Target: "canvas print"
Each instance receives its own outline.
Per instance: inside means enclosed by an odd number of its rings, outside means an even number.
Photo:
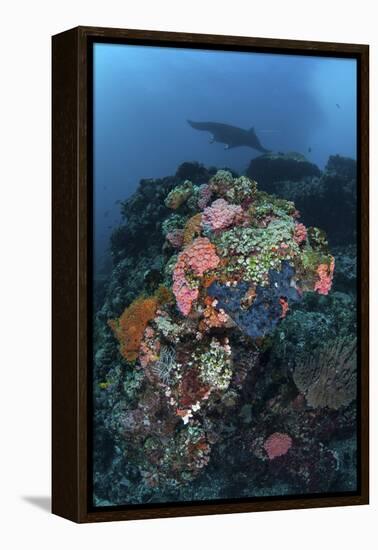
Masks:
[[[357,66],[354,58],[102,43],[93,45],[93,198],[92,371],[92,503],[94,507],[221,501],[353,493],[358,490],[358,349],[357,236],[356,122]]]

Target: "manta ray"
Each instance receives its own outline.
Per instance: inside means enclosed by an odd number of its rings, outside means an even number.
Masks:
[[[189,125],[193,128],[198,130],[210,132],[211,136],[210,143],[217,142],[225,144],[225,149],[229,149],[242,146],[246,146],[256,150],[262,153],[270,152],[262,146],[255,132],[254,127],[247,130],[234,126],[226,124],[214,122],[196,122],[188,120]]]

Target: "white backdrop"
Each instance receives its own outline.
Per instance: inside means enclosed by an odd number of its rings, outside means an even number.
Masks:
[[[0,194],[1,283],[0,320],[1,335],[0,434],[0,543],[5,549],[31,548],[52,549],[82,548],[175,549],[180,550],[214,548],[313,549],[338,547],[343,550],[373,547],[372,537],[377,534],[377,430],[378,394],[376,386],[375,362],[377,351],[374,331],[377,321],[377,259],[375,251],[378,236],[376,175],[377,171],[376,143],[377,125],[377,46],[375,1],[321,0],[307,2],[302,0],[228,1],[192,0],[184,2],[169,0],[140,0],[133,2],[110,0],[67,0],[60,2],[15,0],[1,5],[0,89]],[[50,36],[79,24],[313,40],[366,43],[371,45],[371,146],[372,284],[371,298],[372,314],[372,402],[371,505],[367,507],[343,508],[220,516],[78,526],[48,513],[50,482]]]

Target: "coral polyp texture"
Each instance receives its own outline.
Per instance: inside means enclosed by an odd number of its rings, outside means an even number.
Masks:
[[[157,307],[157,301],[153,298],[139,298],[132,303],[129,307],[127,307],[119,319],[109,321],[109,325],[113,330],[120,344],[120,354],[127,360],[133,360],[137,359],[140,350],[143,334],[148,322],[154,318]]]
[[[184,249],[179,255],[173,271],[173,291],[176,297],[178,307],[183,315],[188,315],[191,310],[193,302],[198,299],[201,280],[204,273],[216,268],[220,260],[216,253],[215,246],[206,238],[198,237],[195,241]]]
[[[120,206],[125,220],[112,238],[113,269],[106,287],[103,304],[96,314],[95,377],[95,500],[98,505],[147,503],[350,490],[356,480],[351,465],[355,459],[354,433],[356,385],[355,290],[351,267],[344,249],[331,250],[319,215],[319,226],[308,224],[292,201],[263,191],[254,179],[224,170],[208,170],[197,164],[184,163],[175,176],[158,180],[143,180],[138,190]]]
[[[264,444],[264,448],[270,460],[272,460],[276,458],[284,455],[288,452],[292,445],[292,441],[291,437],[287,434],[279,433],[274,433],[268,437]]]
[[[219,198],[212,203],[209,207],[205,208],[202,217],[202,222],[203,228],[209,232],[219,232],[236,224],[238,219],[242,219],[243,213],[241,206],[230,204],[222,198]]]

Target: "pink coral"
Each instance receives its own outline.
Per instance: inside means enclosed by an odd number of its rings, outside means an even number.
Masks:
[[[218,265],[220,261],[216,253],[215,246],[205,237],[199,237],[189,246],[184,251],[189,268],[193,271],[195,275],[202,277],[205,272],[211,269],[215,269]]]
[[[288,434],[276,432],[269,436],[266,440],[264,444],[264,448],[267,454],[269,459],[272,460],[280,456],[285,455],[292,446],[292,438]]]
[[[183,229],[177,229],[168,233],[166,236],[167,241],[175,248],[181,248],[181,247],[183,243],[183,237],[184,233]]]
[[[212,191],[210,185],[206,184],[202,184],[199,189],[198,202],[198,207],[202,210],[206,207],[210,200],[212,195]]]
[[[205,272],[209,270],[214,269],[218,266],[220,260],[216,253],[215,246],[206,238],[198,237],[180,253],[175,267],[173,273],[173,291],[175,295],[178,307],[184,315],[188,315],[191,309],[193,302],[198,298],[199,290],[197,286],[189,283],[187,276],[188,271],[198,277],[202,277]]]
[[[327,264],[320,264],[317,269],[317,273],[319,278],[315,284],[314,290],[323,295],[327,295],[332,287],[332,283],[334,271],[335,263],[333,256],[331,260],[329,267]]]
[[[243,218],[243,211],[240,205],[233,205],[228,203],[223,199],[216,199],[210,207],[205,208],[202,218],[202,224],[204,228],[210,229],[215,232],[218,232],[233,225]]]
[[[185,276],[185,261],[181,262],[179,261],[176,265],[173,276],[173,291],[175,295],[178,307],[183,314],[183,315],[187,316],[191,310],[192,304],[198,297],[199,293],[198,288],[190,288],[189,284]]]
[[[298,244],[300,244],[306,240],[307,236],[307,230],[304,224],[300,223],[296,223],[295,225],[294,234],[294,241]]]

